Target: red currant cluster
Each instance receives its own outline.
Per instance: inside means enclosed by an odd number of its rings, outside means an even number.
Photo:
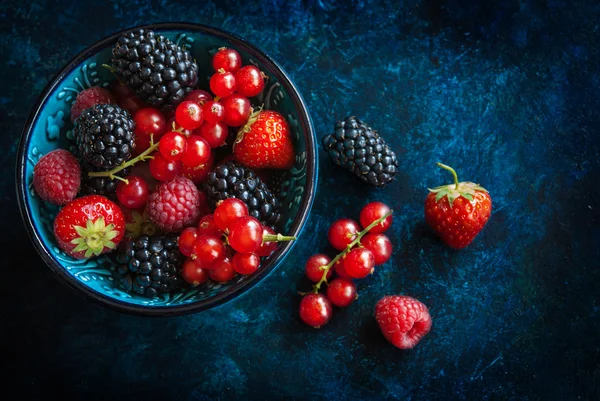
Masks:
[[[333,311],[332,304],[338,307],[348,307],[357,297],[356,284],[351,280],[364,278],[374,272],[374,267],[385,263],[390,259],[392,252],[392,244],[388,237],[383,234],[391,226],[393,218],[391,209],[386,205],[380,202],[371,202],[364,207],[360,213],[360,224],[353,220],[346,218],[335,221],[330,227],[328,233],[328,240],[333,247],[341,252],[333,259],[323,254],[315,254],[308,259],[305,266],[305,273],[308,279],[314,283],[312,292],[302,293],[303,297],[300,304],[300,318],[309,325],[317,328],[327,323],[330,319]],[[321,286],[324,282],[327,286],[326,295],[319,293]],[[335,270],[337,277],[329,282]]]
[[[271,228],[264,226],[254,217],[249,216],[246,204],[235,198],[229,198],[219,203],[213,214],[206,215],[200,221],[198,227],[187,227],[181,234],[179,238],[179,251],[188,258],[184,263],[181,272],[183,278],[189,283],[195,286],[205,283],[209,278],[215,281],[223,283],[233,279],[236,274],[249,275],[254,273],[259,269],[262,257],[268,257],[276,248],[278,242],[295,240],[295,237],[290,237],[275,233]]]

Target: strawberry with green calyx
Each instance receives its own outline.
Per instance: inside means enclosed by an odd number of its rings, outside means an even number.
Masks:
[[[455,249],[461,249],[469,245],[483,228],[490,217],[492,206],[492,200],[486,189],[472,182],[459,182],[456,172],[452,168],[437,162],[438,166],[451,172],[454,178],[454,183],[430,189],[425,202],[425,217],[428,224],[447,245]]]
[[[124,236],[125,230],[125,218],[120,208],[106,197],[97,195],[89,195],[74,200],[61,209],[54,220],[54,234],[60,248],[69,255],[78,259],[85,259],[100,255],[115,249]]]

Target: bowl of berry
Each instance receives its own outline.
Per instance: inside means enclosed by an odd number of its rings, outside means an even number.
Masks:
[[[280,265],[301,233],[310,212],[317,185],[317,159],[315,133],[305,104],[297,88],[280,66],[260,49],[236,36],[208,26],[179,23],[165,23],[132,28],[107,37],[77,55],[49,83],[27,121],[19,147],[16,170],[18,200],[25,225],[37,251],[59,279],[84,296],[120,311],[145,315],[180,315],[212,308],[245,292]]]

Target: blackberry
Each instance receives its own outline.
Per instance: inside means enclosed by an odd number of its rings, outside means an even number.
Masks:
[[[377,132],[356,117],[352,116],[336,123],[334,134],[328,134],[323,137],[322,143],[330,158],[334,163],[352,172],[366,183],[379,187],[383,187],[392,180],[398,169],[398,164],[395,154]]]
[[[269,189],[263,181],[251,170],[241,165],[234,161],[228,161],[216,167],[208,176],[205,186],[206,192],[212,208],[214,209],[219,201],[233,197],[242,200],[248,207],[250,215],[258,219],[261,223],[274,229],[281,218],[281,204],[279,200]]]
[[[81,195],[101,195],[106,197],[113,201],[117,201],[116,189],[120,181],[116,179],[112,179],[108,177],[89,177],[86,173],[95,171],[95,169],[84,166],[81,184]],[[125,178],[130,173],[131,169],[128,167],[119,172],[118,175]]]
[[[152,236],[144,235],[131,239],[126,243],[124,252],[118,253],[116,257],[117,265],[114,276],[117,282],[124,290],[151,298],[163,293],[170,293],[182,288],[184,282],[180,275],[180,268],[185,258],[178,249],[178,237],[172,234],[164,236]]]
[[[172,111],[198,83],[198,68],[189,51],[185,50],[162,35],[157,35],[151,30],[140,29],[125,33],[118,40],[112,51],[112,63],[115,68],[117,76],[133,90],[140,99],[165,111]]]
[[[272,191],[279,199],[283,201],[287,195],[289,188],[289,181],[290,175],[289,171],[277,170],[272,173],[268,181],[268,185]]]
[[[130,158],[134,147],[134,122],[129,113],[118,106],[105,104],[98,104],[84,110],[75,122],[74,132],[78,155],[85,164],[98,171],[106,171],[118,166]]]

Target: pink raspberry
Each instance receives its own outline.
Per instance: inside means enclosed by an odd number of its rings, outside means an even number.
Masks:
[[[422,338],[431,330],[432,321],[428,309],[423,303],[409,296],[386,296],[377,303],[375,310],[375,316],[381,330],[387,340],[395,346],[401,349],[410,349],[417,345]]]
[[[81,168],[75,156],[68,151],[63,149],[57,149],[41,157],[34,167],[33,178],[33,183],[36,193],[45,201],[60,206],[65,205],[75,198],[79,190],[81,182]]]
[[[116,101],[109,91],[103,88],[96,86],[84,90],[77,95],[76,99],[71,108],[71,121],[74,122],[76,118],[78,118],[82,112],[84,110],[97,104],[116,104]]]
[[[149,218],[158,228],[168,232],[177,231],[196,223],[200,215],[201,209],[204,205],[201,204],[201,195],[197,188],[191,180],[185,177],[179,176],[170,181],[163,183],[149,196],[147,204],[147,210]]]

